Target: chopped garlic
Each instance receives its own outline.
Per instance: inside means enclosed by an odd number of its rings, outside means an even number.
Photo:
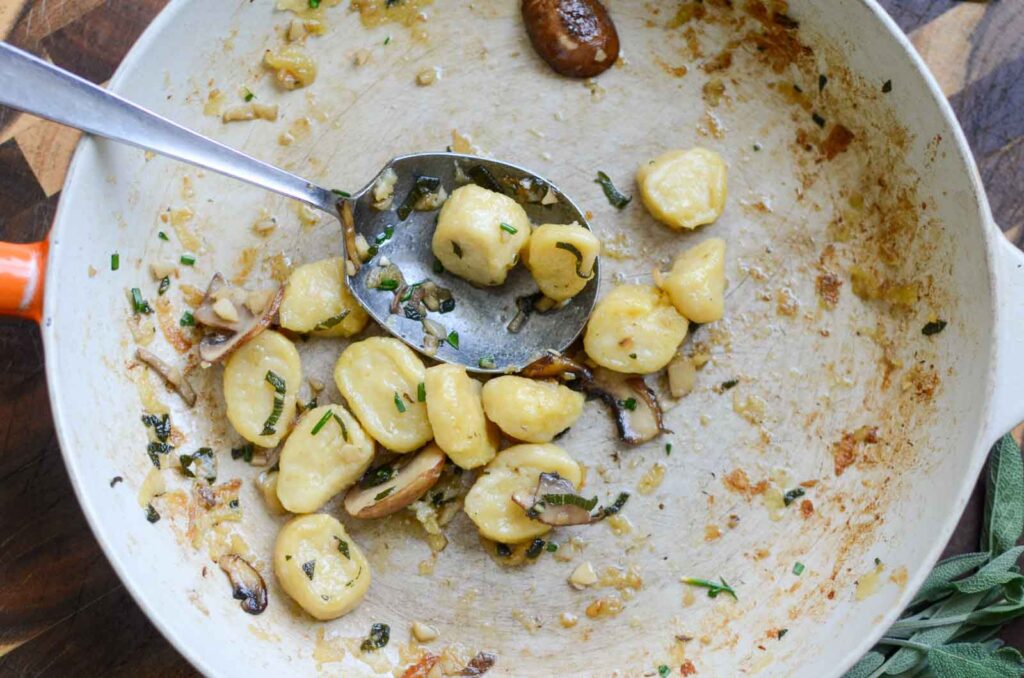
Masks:
[[[213,303],[213,310],[219,317],[228,322],[237,322],[239,319],[238,311],[232,302],[226,298],[222,298]]]
[[[150,269],[151,273],[155,279],[160,280],[166,277],[176,274],[177,268],[173,263],[164,261],[159,261],[150,263]]]
[[[420,642],[429,642],[438,638],[439,634],[436,629],[426,624],[419,621],[413,621],[411,631],[412,629],[412,635]]]
[[[578,590],[582,590],[597,583],[598,579],[597,575],[591,563],[588,561],[578,565],[569,578],[569,584]]]

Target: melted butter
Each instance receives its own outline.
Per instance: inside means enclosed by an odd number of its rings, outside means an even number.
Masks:
[[[855,595],[856,601],[862,601],[874,594],[880,589],[883,583],[882,575],[885,569],[883,564],[879,562],[873,571],[863,576],[858,580]]]
[[[432,4],[433,0],[403,0],[390,7],[387,6],[386,0],[352,0],[351,8],[359,12],[362,23],[367,27],[374,27],[389,23],[398,23],[407,27],[411,27],[418,23],[425,22],[427,17],[423,9]],[[296,2],[301,0],[290,0]]]

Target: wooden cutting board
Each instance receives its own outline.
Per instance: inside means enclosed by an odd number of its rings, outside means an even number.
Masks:
[[[50,417],[39,334],[34,324],[0,318],[0,675],[178,676],[196,674],[141,613],[104,558],[77,505],[62,462]],[[1024,1],[962,2],[951,0],[881,0],[924,56],[958,115],[977,158],[997,220],[1018,247],[1024,242]],[[100,84],[108,80],[139,34],[165,5],[167,0],[0,0],[0,33],[4,39]],[[78,133],[54,124],[0,109],[0,240],[29,241],[43,238],[49,228]],[[976,550],[982,506],[977,491],[946,551],[950,553]],[[1019,622],[1003,635],[1009,644],[1024,648],[1024,622]]]

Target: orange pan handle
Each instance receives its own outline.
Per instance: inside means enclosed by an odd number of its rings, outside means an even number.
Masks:
[[[10,315],[24,317],[40,323],[42,316],[42,307],[44,276],[48,250],[48,243],[44,241],[34,243],[20,244],[0,242],[0,315]]]

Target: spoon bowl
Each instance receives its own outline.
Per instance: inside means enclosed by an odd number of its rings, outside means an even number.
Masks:
[[[350,290],[372,317],[388,331],[413,348],[441,361],[460,364],[476,372],[495,373],[519,370],[548,350],[563,351],[578,337],[592,310],[598,294],[599,262],[595,261],[592,279],[580,293],[552,310],[537,311],[540,294],[527,268],[516,265],[501,286],[478,287],[440,268],[430,248],[439,210],[413,211],[403,221],[397,212],[419,177],[436,177],[447,193],[481,175],[496,182],[488,188],[501,190],[519,201],[533,224],[576,222],[589,229],[588,221],[573,201],[547,180],[519,166],[470,155],[443,152],[409,154],[393,159],[381,172],[392,169],[398,177],[391,209],[379,210],[373,206],[372,187],[377,178],[350,198],[355,231],[376,247],[376,251],[348,280]],[[456,304],[450,312],[431,312],[426,317],[444,331],[434,351],[425,324],[414,307],[407,310],[408,289],[380,290],[374,282],[375,269],[394,264],[408,285],[430,281],[450,291]]]
[[[0,42],[0,103],[72,127],[197,165],[303,202],[341,220],[346,234],[354,238],[351,228],[377,246],[367,265],[348,252],[351,268],[348,283],[355,297],[389,333],[432,357],[483,372],[515,371],[548,350],[562,351],[576,339],[589,316],[597,295],[598,261],[586,289],[559,307],[542,313],[532,311],[538,291],[525,267],[517,266],[502,286],[482,289],[446,273],[435,273],[430,245],[438,211],[412,211],[402,220],[396,207],[381,211],[373,207],[372,188],[380,174],[353,196],[332,191],[214,141],[105,90],[92,83],[10,45]],[[420,153],[394,158],[380,173],[392,168],[398,177],[393,205],[400,206],[418,177],[436,177],[449,193],[472,175],[482,175],[489,187],[518,199],[533,223],[579,224],[588,228],[587,220],[573,202],[549,182],[520,167],[487,159],[450,153]],[[401,308],[402,289],[396,294],[367,285],[367,278],[386,261],[396,265],[410,284],[431,279],[451,292],[456,305],[426,322]],[[443,324],[445,340],[432,347],[424,334],[427,326],[439,333]],[[381,238],[391,227],[392,236]]]

